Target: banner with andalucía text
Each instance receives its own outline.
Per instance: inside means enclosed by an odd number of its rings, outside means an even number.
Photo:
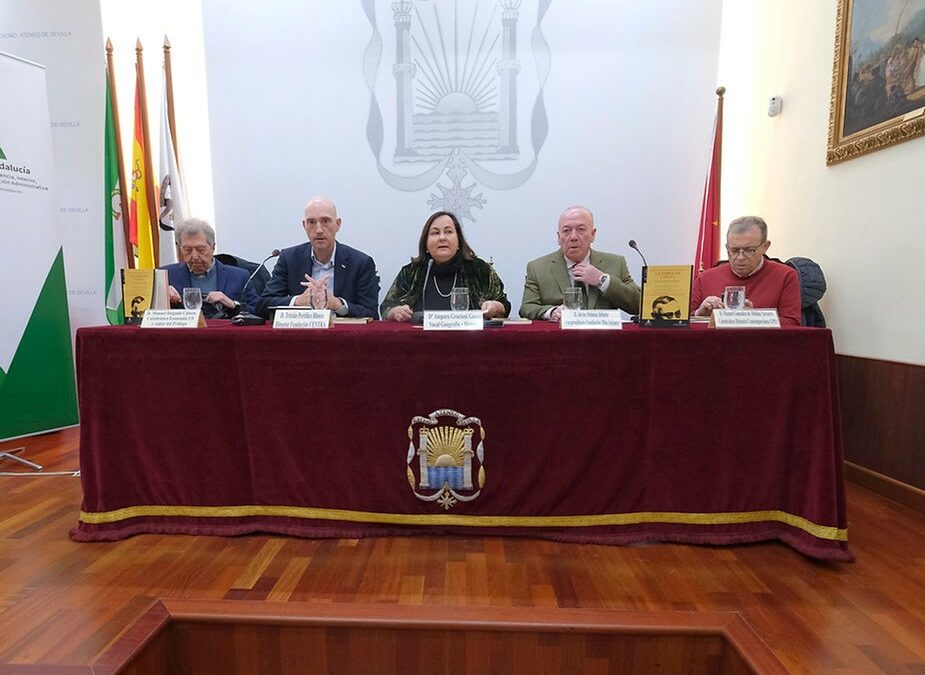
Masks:
[[[0,0],[0,50],[44,66],[49,102],[52,141],[55,152],[56,200],[66,263],[66,276],[72,342],[79,327],[106,324],[106,290],[104,286],[104,230],[99,223],[104,222],[104,202],[100,199],[103,177],[103,139],[105,88],[105,58],[100,2],[93,0]],[[129,68],[134,54],[133,38],[115,45],[117,63],[124,62]],[[0,116],[8,114],[9,102],[1,91],[4,106]]]
[[[0,440],[72,425],[77,422],[77,402],[69,319],[62,240],[54,189],[54,161],[44,67],[0,51],[0,89],[3,93],[4,111],[0,118],[0,288],[5,289],[0,295]]]

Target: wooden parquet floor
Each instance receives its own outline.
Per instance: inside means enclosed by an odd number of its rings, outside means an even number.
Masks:
[[[78,477],[0,477],[0,664],[88,664],[158,598],[253,600],[278,602],[365,603],[452,606],[502,606],[636,610],[738,610],[780,659],[793,673],[925,673],[925,516],[849,483],[849,544],[858,560],[845,564],[819,563],[778,544],[713,547],[661,544],[627,547],[561,544],[527,539],[436,537],[347,540],[311,540],[262,535],[233,538],[145,535],[114,543],[76,544],[66,535],[75,522],[82,497]],[[27,455],[50,470],[77,469],[77,430],[69,430],[27,440]],[[20,471],[12,462],[2,461],[0,471]]]

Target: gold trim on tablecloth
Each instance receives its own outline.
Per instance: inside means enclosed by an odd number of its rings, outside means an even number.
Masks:
[[[239,518],[248,517],[279,517],[399,525],[548,528],[553,527],[574,527],[621,526],[655,523],[698,525],[726,525],[770,521],[783,523],[806,532],[819,539],[847,541],[847,529],[817,524],[803,517],[778,510],[712,513],[660,512],[645,512],[559,516],[522,516],[384,513],[310,507],[258,505],[218,506],[187,506],[143,505],[102,512],[80,512],[79,522],[92,525],[112,523],[138,517]]]

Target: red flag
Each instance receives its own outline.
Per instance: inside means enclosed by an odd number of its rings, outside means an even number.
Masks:
[[[717,91],[718,98],[714,129],[710,169],[705,183],[695,261],[695,268],[698,275],[716,264],[719,258],[720,236],[719,228],[720,218],[720,193],[723,109],[723,97],[725,89],[721,86]]]

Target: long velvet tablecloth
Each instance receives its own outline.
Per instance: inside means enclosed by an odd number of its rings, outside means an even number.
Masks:
[[[703,328],[563,331],[543,323],[466,332],[427,332],[405,325],[337,325],[326,331],[275,331],[268,327],[210,326],[197,331],[117,327],[83,328],[77,334],[83,504],[72,538],[79,541],[115,540],[141,533],[236,534],[261,532],[327,537],[453,533],[543,537],[561,541],[619,544],[654,540],[712,544],[780,540],[811,557],[850,561],[833,345],[830,331],[817,329],[720,331]],[[482,431],[482,490],[474,500],[447,505],[417,498],[409,482],[409,428],[414,418],[442,409],[478,418]]]

